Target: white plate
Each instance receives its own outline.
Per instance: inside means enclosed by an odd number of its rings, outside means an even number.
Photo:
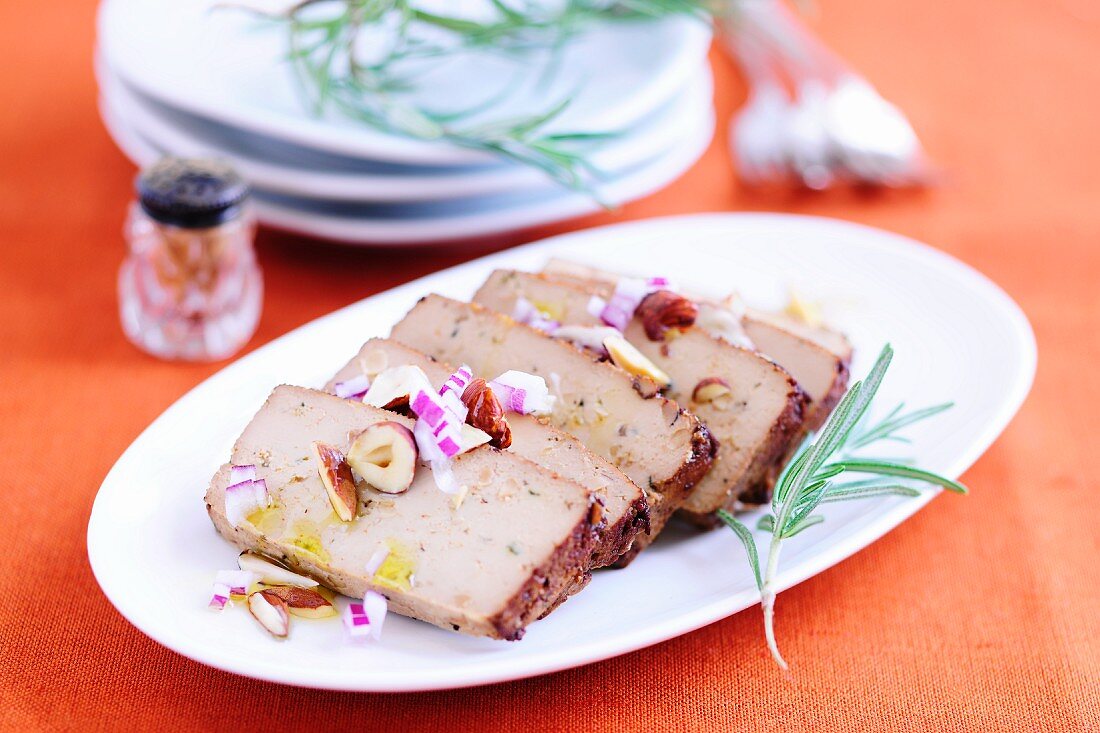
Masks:
[[[98,41],[109,66],[146,95],[171,105],[241,129],[330,152],[404,163],[449,164],[490,161],[487,155],[451,146],[386,135],[335,114],[320,119],[309,113],[287,63],[285,34],[239,11],[209,11],[215,0],[104,0],[98,18]],[[650,22],[605,24],[566,45],[551,83],[545,84],[538,64],[487,53],[454,60],[421,77],[421,102],[439,110],[467,109],[526,78],[493,112],[493,119],[541,113],[561,99],[574,98],[568,109],[546,129],[558,131],[615,131],[629,129],[676,93],[704,61],[710,39],[709,27],[693,18],[675,17]]]
[[[544,174],[532,168],[511,164],[472,168],[450,167],[408,167],[326,154],[231,128],[170,108],[132,90],[109,70],[98,64],[101,92],[112,114],[162,150],[175,155],[218,157],[230,160],[245,177],[266,190],[292,196],[343,201],[404,202],[466,198],[501,192],[551,188],[556,185]],[[669,150],[686,130],[698,129],[711,112],[713,78],[705,65],[687,80],[687,86],[638,125],[636,129],[593,148],[587,157],[596,169],[609,176]]]
[[[555,189],[520,192],[432,202],[361,203],[322,201],[280,195],[256,185],[253,201],[259,219],[270,226],[331,240],[349,243],[398,245],[431,243],[503,232],[569,219],[599,210],[600,205],[590,196]],[[657,191],[684,173],[705,151],[713,134],[714,118],[713,111],[696,128],[683,131],[683,138],[667,151],[601,184],[597,189],[605,202],[622,204]],[[101,99],[100,111],[108,131],[125,154],[139,166],[148,166],[165,152],[117,119],[107,103]]]
[[[1006,426],[1029,390],[1035,367],[1035,342],[1025,316],[1003,292],[979,273],[935,250],[894,234],[837,221],[766,214],[718,214],[659,219],[578,232],[491,256],[435,274],[365,300],[295,330],[234,363],[188,393],[145,430],[112,468],[95,501],[88,528],[89,556],[97,581],[121,613],[148,636],[188,657],[231,672],[281,683],[342,690],[399,691],[461,687],[525,677],[581,665],[637,649],[690,631],[759,602],[739,541],[729,531],[667,533],[624,571],[600,571],[586,589],[513,643],[466,637],[398,616],[387,621],[383,642],[365,649],[343,645],[339,623],[296,623],[291,639],[277,643],[239,608],[218,616],[205,608],[214,571],[234,566],[236,551],[213,531],[202,502],[207,481],[229,452],[233,440],[275,384],[321,385],[370,336],[383,335],[426,292],[468,298],[494,267],[539,268],[549,256],[571,257],[609,267],[656,268],[687,286],[720,294],[737,287],[750,303],[774,307],[784,300],[788,283],[823,303],[830,320],[848,331],[857,349],[853,374],[861,376],[884,341],[892,341],[897,355],[875,408],[880,412],[902,399],[914,407],[953,398],[957,407],[910,431],[919,464],[955,477],[972,464]],[[914,499],[890,498],[826,507],[827,521],[788,543],[778,585],[792,586],[860,550],[917,511],[934,495]],[[781,625],[780,634],[798,633]]]

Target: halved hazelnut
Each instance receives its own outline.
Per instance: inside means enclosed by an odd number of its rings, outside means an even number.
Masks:
[[[418,449],[414,435],[406,426],[393,421],[384,421],[372,425],[360,433],[354,440],[349,450],[347,460],[354,472],[373,488],[384,493],[398,494],[407,490],[413,481],[418,457]]]
[[[342,453],[332,446],[319,442],[313,442],[314,453],[319,463],[319,474],[328,493],[331,503],[339,518],[346,523],[352,521],[355,517],[358,500],[356,488],[349,464]]]
[[[462,401],[468,409],[467,422],[474,427],[488,434],[491,438],[490,444],[501,449],[506,449],[511,445],[512,437],[510,428],[506,420],[504,410],[502,405],[484,379],[478,378],[471,381],[462,394]]]
[[[604,345],[608,352],[613,363],[628,372],[637,376],[644,376],[651,379],[661,387],[667,387],[671,382],[670,377],[658,367],[627,340],[621,336],[610,336],[604,339]]]
[[[335,606],[315,590],[292,586],[283,585],[265,589],[259,593],[274,605],[276,599],[283,602],[291,615],[308,618],[322,618],[335,616],[337,612]]]
[[[641,320],[648,338],[652,341],[662,341],[669,329],[683,329],[692,326],[698,317],[699,310],[694,302],[683,296],[668,290],[658,290],[647,295],[636,308],[635,315]]]
[[[266,591],[258,591],[249,595],[247,601],[250,613],[267,631],[277,638],[285,638],[289,631],[289,618],[287,604],[281,599],[276,596],[268,595]]]
[[[310,578],[295,573],[275,561],[252,552],[246,551],[241,553],[238,559],[238,564],[241,570],[249,571],[258,575],[261,582],[269,584],[291,585],[308,588],[317,586],[318,582]]]
[[[692,394],[692,400],[697,403],[707,403],[731,393],[731,389],[728,383],[723,379],[719,377],[707,377],[699,382],[695,387]]]

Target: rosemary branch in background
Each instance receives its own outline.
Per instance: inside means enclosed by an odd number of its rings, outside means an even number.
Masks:
[[[289,59],[316,113],[331,108],[372,128],[408,138],[445,141],[460,147],[486,152],[537,168],[564,187],[592,193],[591,181],[600,174],[586,159],[586,148],[612,134],[587,131],[546,132],[546,127],[570,106],[572,96],[551,102],[544,111],[514,118],[473,122],[473,115],[491,110],[507,93],[460,110],[434,110],[414,101],[420,67],[410,68],[408,61],[434,61],[441,64],[460,53],[475,49],[507,55],[560,50],[567,40],[599,23],[648,20],[673,15],[688,15],[708,20],[707,0],[564,0],[557,2],[486,0],[492,16],[484,21],[425,10],[412,0],[302,0],[285,11],[267,16],[285,25],[289,38]],[[385,49],[362,41],[371,30],[384,30]],[[553,68],[552,52],[544,64]]]
[[[897,431],[948,409],[952,404],[942,404],[904,414],[901,404],[874,425],[864,428],[862,420],[884,377],[893,355],[891,347],[886,344],[866,379],[853,384],[811,443],[807,441],[781,474],[774,489],[770,513],[759,520],[757,529],[771,534],[766,565],[762,573],[759,553],[753,535],[747,526],[728,512],[719,509],[719,517],[743,542],[761,598],[767,645],[776,662],[785,670],[788,666],[779,651],[774,632],[775,583],[780,553],[784,541],[826,520],[814,511],[822,504],[890,495],[917,496],[921,490],[903,482],[908,480],[939,486],[958,493],[968,493],[965,486],[943,476],[896,461],[857,457],[853,452],[879,441],[907,442]],[[843,482],[838,480],[840,476],[852,473],[870,475],[874,478]]]

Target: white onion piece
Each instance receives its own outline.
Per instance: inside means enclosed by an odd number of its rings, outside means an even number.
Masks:
[[[253,465],[232,465],[230,471],[229,485],[234,485],[248,481],[252,481],[257,479],[256,467]]]
[[[211,599],[208,605],[208,607],[214,610],[220,611],[224,609],[230,599],[231,591],[230,587],[223,583],[214,582]]]
[[[228,588],[231,595],[246,595],[248,591],[249,586],[259,581],[260,577],[255,573],[243,570],[222,570],[217,572],[215,579],[215,588],[220,585],[224,585]]]
[[[266,484],[263,479],[245,481],[228,486],[225,491],[225,503],[226,516],[232,526],[237,527],[247,520],[247,516],[260,509],[270,506],[270,498]]]
[[[374,591],[367,590],[364,597],[363,606],[369,621],[369,625],[370,635],[376,640],[380,640],[384,623],[388,609],[387,599],[382,595]]]
[[[370,579],[374,576],[390,554],[390,550],[387,546],[383,545],[372,554],[365,567],[366,574]]]
[[[594,295],[589,299],[586,310],[592,317],[600,317],[604,309],[607,305],[607,301],[598,295]]]
[[[361,399],[369,389],[372,381],[365,375],[359,375],[341,382],[338,382],[333,385],[333,391],[336,396],[346,399]]]
[[[504,407],[516,413],[541,415],[551,412],[555,401],[542,377],[515,370],[511,370],[502,374],[491,382],[490,386],[501,400]]]

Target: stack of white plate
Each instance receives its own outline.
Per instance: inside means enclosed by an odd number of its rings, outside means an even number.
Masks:
[[[228,158],[253,183],[258,217],[268,225],[334,240],[365,243],[428,242],[485,235],[571,218],[600,209],[596,197],[564,189],[539,171],[477,151],[383,133],[336,114],[314,114],[286,61],[286,36],[279,29],[238,10],[212,9],[212,0],[106,0],[100,8],[97,69],[102,116],[113,138],[130,158],[144,167],[163,154]],[[689,168],[705,150],[713,133],[712,81],[706,58],[711,31],[697,19],[675,17],[652,21],[610,23],[572,39],[556,60],[552,76],[536,64],[485,54],[445,64],[420,79],[418,97],[435,108],[460,109],[490,97],[502,100],[490,111],[494,118],[539,114],[567,95],[573,100],[546,130],[609,133],[586,156],[600,173],[595,191],[604,204],[620,204],[658,191]]]

